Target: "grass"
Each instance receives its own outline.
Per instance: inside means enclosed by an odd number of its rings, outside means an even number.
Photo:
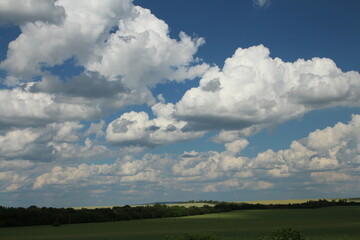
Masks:
[[[0,228],[0,240],[60,240],[64,239],[79,240],[138,240],[142,239],[151,240],[160,240],[167,236],[176,235],[180,235],[191,232],[198,233],[203,232],[212,233],[224,240],[247,239],[258,239],[261,234],[267,234],[276,229],[286,227],[292,227],[302,232],[308,240],[356,240],[360,238],[360,207],[330,207],[318,209],[287,209],[265,210],[251,210],[235,211],[226,213],[176,218],[127,221],[117,222],[84,224],[64,225],[58,227],[44,226],[13,228]]]

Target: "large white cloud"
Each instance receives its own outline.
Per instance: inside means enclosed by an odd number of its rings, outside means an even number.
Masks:
[[[170,38],[168,25],[163,21],[157,18],[148,10],[133,5],[131,0],[121,1],[108,0],[102,1],[83,1],[60,0],[55,3],[51,0],[47,4],[65,10],[64,17],[62,23],[54,24],[48,21],[26,21],[21,26],[21,34],[8,45],[7,59],[0,63],[0,68],[6,71],[7,75],[4,81],[10,86],[17,85],[18,87],[0,90],[0,99],[3,103],[0,108],[0,128],[11,126],[34,126],[56,121],[100,119],[109,113],[128,105],[146,104],[154,104],[154,99],[149,89],[160,82],[169,81],[181,81],[185,79],[192,79],[200,75],[208,69],[208,65],[199,63],[194,57],[198,47],[204,43],[203,38],[192,38],[181,32],[179,40]],[[71,63],[82,67],[84,71],[79,75],[65,79],[51,74],[51,67],[61,65],[68,59],[72,59]],[[35,9],[45,4],[43,1],[21,1],[16,4],[26,4]],[[4,7],[3,11],[12,11]],[[22,81],[27,83],[18,86]]]
[[[45,22],[29,22],[21,26],[22,32],[18,38],[10,43],[7,55],[7,59],[1,63],[1,67],[9,72],[10,75],[17,75],[24,76],[35,74],[41,74],[41,66],[53,66],[61,63],[65,60],[74,56],[78,59],[79,63],[85,62],[95,52],[101,47],[109,31],[115,24],[119,20],[120,16],[127,14],[132,8],[131,1],[112,1],[108,0],[102,1],[81,1],[61,0],[56,3],[65,9],[66,16],[62,24],[58,25],[49,24]]]
[[[19,0],[15,1],[9,0],[2,0],[0,3],[0,23],[6,23],[23,24],[29,22],[33,22],[40,21],[52,23],[60,24],[65,17],[65,13],[64,8],[56,4],[56,0]]]
[[[196,52],[198,47],[203,44],[204,40],[200,38],[192,39],[184,33],[180,33],[180,40],[170,39],[168,25],[153,15],[149,10],[133,5],[131,0],[121,1],[110,0],[100,1],[84,1],[58,0],[57,5],[65,9],[66,16],[62,24],[55,25],[44,22],[29,22],[21,26],[21,35],[9,44],[7,57],[0,66],[8,72],[7,82],[13,85],[16,81],[31,79],[32,75],[43,74],[44,68],[62,64],[65,60],[75,57],[77,63],[87,70],[98,72],[102,75],[115,81],[121,76],[122,84],[133,89],[152,86],[159,82],[167,80],[182,80],[195,77],[202,74],[207,68],[207,64],[191,67],[194,62],[193,56]]]
[[[173,174],[181,176],[205,176],[222,172],[241,171],[246,164],[249,159],[245,157],[238,156],[243,149],[247,146],[248,142],[244,139],[240,139],[235,141],[231,143],[226,144],[226,151],[221,153],[215,152],[210,152],[203,154],[204,153],[191,152],[187,154],[184,154],[182,160],[177,163],[173,165]]]
[[[263,173],[275,177],[287,177],[295,175],[302,172],[314,172],[310,175],[316,180],[322,181],[326,177],[334,176],[334,182],[337,182],[337,176],[346,176],[350,179],[354,171],[358,173],[358,166],[360,166],[360,161],[359,157],[360,151],[360,115],[353,115],[352,120],[347,124],[339,123],[334,126],[312,132],[305,138],[297,141],[293,141],[289,149],[283,150],[276,152],[269,150],[260,154],[251,161],[250,168],[258,169]],[[316,173],[326,171],[330,173]]]
[[[19,126],[27,126],[42,125],[48,122],[68,120],[86,119],[93,118],[98,115],[101,111],[100,107],[95,105],[68,102],[69,99],[59,99],[55,94],[39,93],[32,93],[20,88],[16,88],[11,90],[5,89],[0,90],[0,101],[3,103],[0,107],[0,127]]]
[[[270,58],[269,51],[266,47],[260,45],[244,49],[239,48],[231,58],[226,59],[223,69],[214,66],[204,74],[200,81],[199,87],[188,90],[180,101],[175,106],[175,116],[189,122],[189,129],[241,130],[253,133],[264,127],[272,126],[298,117],[311,110],[339,106],[359,106],[360,92],[360,76],[358,72],[342,72],[332,60],[324,58],[315,58],[306,61],[302,59],[292,62],[285,62],[278,58]]]
[[[80,120],[89,120],[98,119],[115,110],[131,104],[141,104],[145,102],[153,103],[153,98],[151,94],[148,90],[141,91],[124,89],[122,85],[117,83],[109,82],[97,74],[91,73],[84,73],[65,83],[54,76],[44,76],[40,82],[32,82],[17,88],[9,89],[0,89],[0,100],[3,104],[0,105],[0,129],[15,126],[21,127],[32,126],[38,126],[53,122]]]
[[[85,126],[76,122],[65,122],[63,123],[53,123],[49,124],[44,127],[17,129],[6,131],[2,136],[0,133],[0,158],[17,160],[20,159],[35,161],[41,161],[70,160],[72,161],[85,159],[90,160],[96,158],[105,158],[111,156],[109,149],[103,145],[99,144],[95,144],[84,134],[80,132]]]
[[[205,133],[201,132],[184,132],[182,129],[186,126],[186,122],[177,120],[173,118],[174,106],[172,103],[166,104],[158,103],[152,107],[154,113],[156,118],[150,120],[148,114],[144,112],[129,112],[122,115],[109,124],[106,133],[106,138],[111,144],[130,145],[135,145],[156,146],[181,141],[185,141],[200,137]]]
[[[135,7],[132,18],[121,19],[119,23],[119,30],[110,36],[107,43],[98,58],[88,62],[86,66],[89,70],[97,71],[104,75],[109,77],[121,75],[126,86],[132,88],[136,87],[153,86],[157,83],[166,80],[175,80],[180,81],[189,78],[193,78],[203,73],[207,68],[206,64],[200,65],[194,68],[189,66],[194,60],[193,56],[196,52],[198,47],[205,42],[202,38],[192,39],[181,31],[179,41],[169,38],[169,30],[167,24],[163,21],[155,17],[148,9],[144,9],[140,7]]]

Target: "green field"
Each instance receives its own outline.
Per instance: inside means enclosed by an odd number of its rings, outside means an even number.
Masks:
[[[181,235],[185,233],[201,232],[212,233],[225,240],[246,239],[257,239],[262,234],[270,233],[272,230],[285,227],[292,227],[300,231],[305,235],[306,239],[339,240],[356,240],[360,239],[360,207],[332,207],[316,209],[301,209],[247,210],[235,211],[226,213],[177,218],[140,220],[102,223],[63,225],[59,227],[45,226],[10,228],[0,228],[0,240],[37,240],[68,239],[97,240],[138,240],[142,239],[149,240],[162,240],[165,236],[176,235]]]

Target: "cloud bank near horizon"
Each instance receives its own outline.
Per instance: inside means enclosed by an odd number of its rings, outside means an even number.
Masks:
[[[274,190],[284,188],[293,188],[289,191],[297,191],[302,190],[332,193],[358,191],[360,157],[360,115],[353,115],[352,119],[348,124],[338,123],[334,126],[312,132],[305,138],[293,141],[289,148],[275,152],[271,149],[260,153],[254,158],[243,157],[242,152],[249,143],[246,139],[239,139],[226,144],[223,152],[210,151],[206,152],[189,151],[177,156],[166,154],[147,154],[140,158],[134,156],[130,154],[120,157],[113,164],[94,164],[82,163],[78,165],[62,166],[57,163],[47,171],[39,175],[35,174],[40,169],[49,169],[49,163],[38,163],[22,160],[0,161],[0,166],[7,171],[1,173],[1,185],[4,192],[31,188],[38,191],[42,189],[67,189],[83,187],[88,187],[101,193],[109,190],[109,186],[113,186],[119,191],[126,195],[137,194],[143,190],[147,189],[147,194],[155,194],[160,189],[171,192],[175,190],[182,192],[197,191],[205,193],[238,191],[242,189],[263,190]],[[129,192],[130,186],[137,191]]]

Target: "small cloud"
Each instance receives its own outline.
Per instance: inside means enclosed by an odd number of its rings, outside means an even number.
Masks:
[[[160,103],[165,104],[166,103],[166,99],[164,98],[163,94],[159,94],[158,96],[157,94],[157,99]]]
[[[271,0],[253,0],[253,3],[257,6],[261,8],[265,8],[269,6],[271,4]]]
[[[152,120],[146,112],[129,112],[123,114],[108,125],[106,132],[106,137],[107,141],[115,145],[136,146],[140,146],[155,147],[161,145],[183,141],[191,140],[203,136],[205,132],[198,132],[185,131],[183,130],[187,122],[177,120],[172,116],[174,111],[173,109],[173,105],[169,104],[163,104],[159,103],[153,106],[153,112],[157,117]]]
[[[96,194],[101,194],[111,191],[108,189],[97,189],[96,190],[92,190],[89,192],[95,195]]]

